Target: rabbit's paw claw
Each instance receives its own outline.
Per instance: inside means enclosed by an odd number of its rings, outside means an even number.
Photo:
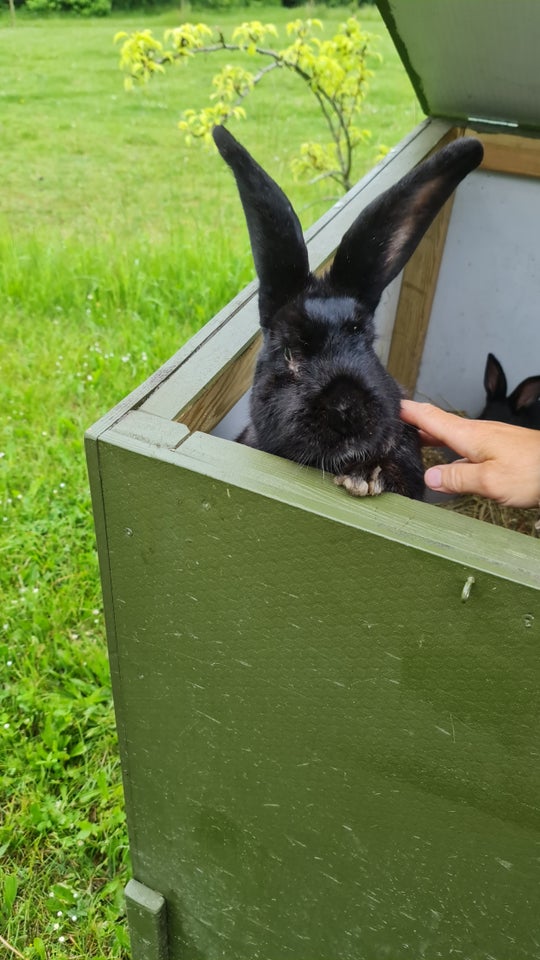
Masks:
[[[334,482],[338,485],[343,486],[351,495],[359,497],[366,497],[369,493],[369,486],[367,481],[362,476],[351,474],[349,475],[344,475],[336,476]]]
[[[370,496],[378,495],[384,491],[384,481],[382,475],[382,467],[377,466],[372,473],[368,483],[368,491]]]
[[[361,497],[378,495],[384,491],[384,482],[381,473],[381,466],[376,466],[367,478],[362,474],[357,474],[353,473],[344,475],[339,475],[335,477],[334,482],[338,485],[343,486],[351,496]]]

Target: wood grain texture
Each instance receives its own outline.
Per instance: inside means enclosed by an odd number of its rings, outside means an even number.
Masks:
[[[191,430],[211,431],[251,386],[257,357],[260,347],[261,337],[257,336],[242,354],[222,369],[217,377],[190,403],[178,411],[177,418]]]
[[[479,137],[484,145],[484,158],[480,168],[484,170],[521,176],[540,177],[540,139],[533,137],[527,137],[512,133],[490,133],[483,131],[479,132],[471,127],[466,129],[466,135]]]

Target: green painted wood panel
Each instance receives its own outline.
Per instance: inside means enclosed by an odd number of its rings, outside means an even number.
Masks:
[[[540,75],[538,69],[538,39],[540,28],[540,4],[535,0],[411,0],[376,0],[424,110],[427,115],[459,119],[474,118],[519,125],[536,129],[540,126]]]
[[[170,960],[306,960],[450,957],[520,960],[539,957],[538,891],[540,876],[539,755],[540,617],[538,589],[421,547],[417,532],[406,542],[408,505],[399,498],[385,498],[380,512],[397,503],[401,542],[361,526],[378,511],[337,497],[335,517],[289,503],[272,486],[245,490],[242,464],[263,456],[222,442],[231,452],[228,470],[200,454],[203,439],[188,438],[173,455],[105,436],[91,442],[91,470],[102,559],[115,704],[118,721],[134,877],[166,899]],[[468,601],[461,600],[464,582],[476,576]],[[421,505],[409,505],[411,526]]]
[[[132,960],[168,960],[166,906],[164,898],[160,895],[132,878],[128,883],[125,891],[127,914],[129,924],[132,953]]]

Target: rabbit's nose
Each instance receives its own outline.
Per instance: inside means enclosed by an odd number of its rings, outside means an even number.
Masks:
[[[328,389],[325,396],[325,408],[327,423],[331,430],[343,435],[349,435],[359,429],[362,419],[365,398],[362,390],[355,384],[349,382],[345,383],[341,380]]]
[[[327,417],[328,423],[331,429],[336,432],[344,435],[351,434],[355,418],[353,405],[349,402],[341,401],[337,404],[327,408]]]

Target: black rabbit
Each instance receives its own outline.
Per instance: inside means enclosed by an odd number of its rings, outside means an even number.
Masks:
[[[356,496],[392,491],[420,500],[424,494],[423,469],[417,431],[399,419],[401,389],[375,355],[373,316],[383,291],[402,269],[435,216],[462,178],[479,164],[484,153],[480,142],[471,138],[457,139],[427,160],[367,206],[344,235],[330,268],[322,277],[312,275],[299,220],[282,190],[223,126],[212,131],[217,148],[234,173],[247,222],[259,284],[259,309],[264,341],[257,361],[251,399],[251,422],[237,440],[262,450],[336,474],[335,481]]]
[[[489,353],[487,358],[484,376],[484,385],[486,392],[486,404],[482,412],[477,419],[492,420],[534,429],[540,429],[540,375],[526,378],[507,397],[507,380],[501,364],[493,354]]]

